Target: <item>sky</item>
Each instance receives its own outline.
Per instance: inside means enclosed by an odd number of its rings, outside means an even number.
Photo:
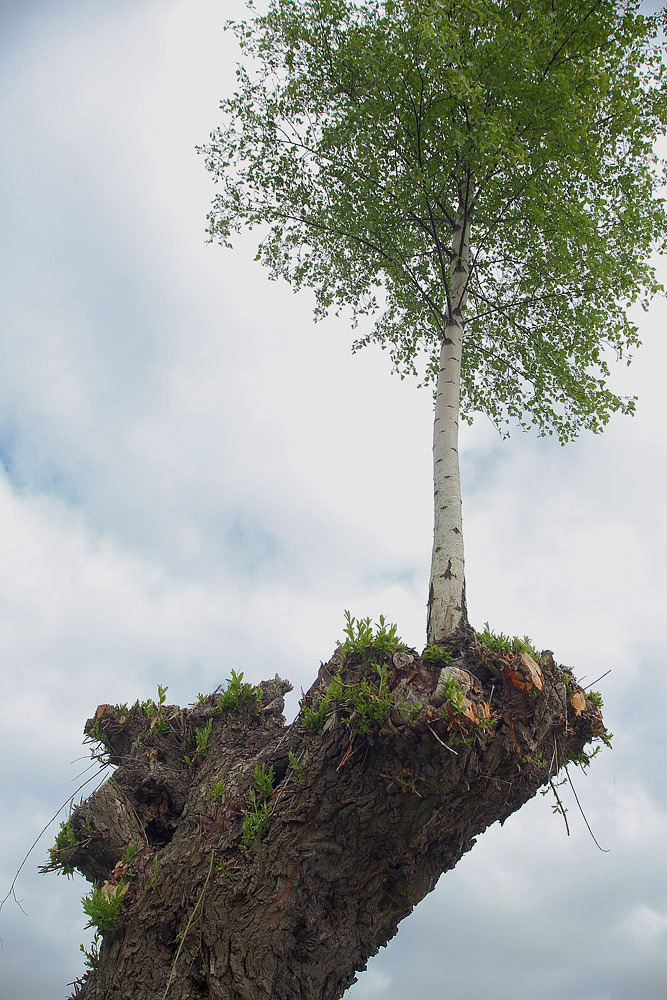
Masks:
[[[345,608],[357,616],[386,614],[409,645],[423,646],[432,518],[430,394],[390,375],[387,357],[373,348],[353,358],[345,319],[312,324],[312,298],[266,279],[247,236],[231,252],[205,242],[205,216],[215,188],[195,150],[218,121],[218,101],[234,87],[235,48],[221,24],[245,10],[238,0],[25,0],[0,3],[0,599],[0,777],[4,821],[0,826],[0,898],[5,895],[27,849],[50,822],[23,870],[0,915],[0,997],[4,1000],[59,1000],[84,967],[78,944],[91,941],[80,904],[87,882],[37,874],[58,829],[57,810],[90,775],[81,728],[100,702],[133,702],[168,684],[168,701],[186,705],[224,681],[233,667],[254,683],[277,672],[294,682],[288,713],[342,636]],[[520,433],[505,441],[483,420],[464,431],[461,444],[468,603],[471,623],[533,638],[587,684],[598,678],[615,746],[572,777],[588,821],[606,854],[598,850],[567,788],[569,832],[542,795],[487,833],[407,920],[346,995],[346,1000],[403,1000],[407,995],[475,1000],[659,1000],[667,980],[667,885],[662,877],[667,832],[665,574],[667,560],[665,392],[667,301],[636,315],[644,343],[632,366],[613,373],[615,388],[639,396],[637,414],[566,447]]]

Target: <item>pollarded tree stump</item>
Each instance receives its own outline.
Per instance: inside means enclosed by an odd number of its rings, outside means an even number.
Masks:
[[[77,986],[74,995],[89,1000],[270,1000],[337,1000],[373,954],[395,934],[399,923],[473,844],[485,827],[512,814],[569,761],[585,762],[590,741],[607,736],[596,699],[586,696],[567,669],[556,665],[550,652],[536,656],[489,651],[476,640],[426,661],[413,650],[368,647],[363,654],[334,654],[303,699],[299,716],[289,727],[283,723],[283,695],[291,686],[277,677],[253,689],[236,678],[227,691],[210,695],[186,710],[173,706],[101,706],[84,728],[116,770],[110,779],[72,814],[68,844],[52,850],[52,867],[75,867],[97,884],[106,900],[122,896],[116,919],[104,933],[98,964]]]

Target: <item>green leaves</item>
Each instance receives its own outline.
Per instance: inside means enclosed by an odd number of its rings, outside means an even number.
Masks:
[[[260,693],[258,688],[243,680],[243,672],[238,673],[232,668],[231,676],[228,680],[226,688],[220,694],[217,701],[217,708],[218,712],[227,711],[243,712],[247,708],[255,715],[259,710],[259,703]]]
[[[484,631],[478,633],[478,637],[481,643],[490,650],[515,655],[525,651],[539,660],[539,653],[536,649],[531,639],[527,635],[522,638],[516,636],[512,637],[501,632],[496,634],[490,627],[488,622],[484,622]]]
[[[120,907],[128,886],[121,880],[118,884],[106,883],[100,887],[96,882],[90,893],[82,898],[82,904],[84,912],[89,918],[86,927],[94,926],[103,934],[112,927],[118,918]]]
[[[49,849],[49,853],[50,863],[43,867],[45,871],[55,870],[55,871],[71,877],[74,873],[74,869],[67,859],[68,853],[74,848],[78,846],[77,841],[72,829],[70,819],[65,822],[61,822],[59,831],[56,837],[54,846]]]
[[[603,0],[592,8],[543,0],[373,0],[272,0],[267,13],[233,26],[244,58],[236,94],[222,102],[224,121],[203,153],[220,187],[209,217],[209,236],[228,246],[242,226],[260,229],[258,258],[274,276],[315,291],[315,317],[343,310],[360,329],[353,349],[375,342],[388,351],[394,370],[434,382],[444,327],[457,305],[451,295],[455,219],[463,213],[470,222],[471,260],[461,378],[461,403],[464,416],[483,412],[499,426],[518,425],[569,440],[582,429],[601,430],[614,412],[632,412],[633,403],[607,389],[610,359],[631,357],[638,333],[625,314],[630,303],[648,300],[659,288],[649,255],[666,244],[667,214],[658,192],[666,171],[652,150],[667,121],[667,91],[659,41],[659,17],[640,16],[636,0]]]
[[[195,727],[195,736],[197,748],[197,753],[203,758],[206,754],[208,750],[210,737],[212,729],[212,719],[209,719],[205,725],[201,727]]]
[[[268,831],[270,817],[272,809],[267,803],[273,791],[274,772],[271,764],[267,770],[265,765],[256,765],[254,772],[254,786],[250,791],[246,801],[248,809],[245,815],[243,824],[241,849],[246,851],[259,844]]]
[[[369,617],[356,620],[347,609],[344,613],[346,624],[344,630],[346,638],[343,643],[338,644],[343,661],[353,654],[366,655],[370,654],[373,660],[390,658],[395,651],[407,648],[397,634],[397,626],[386,621],[384,615],[380,615],[377,623],[374,627]]]

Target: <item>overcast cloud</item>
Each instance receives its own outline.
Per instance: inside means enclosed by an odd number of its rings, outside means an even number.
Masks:
[[[169,685],[169,700],[186,704],[239,668],[254,683],[279,671],[296,685],[289,710],[341,635],[345,607],[357,615],[386,613],[409,644],[422,646],[431,533],[430,398],[391,376],[381,351],[350,357],[350,333],[341,319],[313,325],[309,297],[267,280],[247,239],[233,253],[205,244],[204,219],[214,189],[194,148],[216,124],[218,99],[234,85],[234,50],[220,25],[245,9],[238,0],[26,1],[0,4],[0,113],[2,117],[0,279],[0,636],[2,689],[0,744],[4,821],[0,826],[0,898],[35,836],[81,781],[86,762],[80,731],[97,704],[151,697],[159,683]],[[667,980],[665,641],[666,491],[664,393],[667,309],[662,298],[638,318],[644,344],[633,365],[615,374],[616,384],[639,396],[638,414],[565,448],[520,434],[504,442],[482,421],[464,433],[462,447],[469,612],[473,624],[531,636],[590,682],[611,668],[601,686],[615,747],[574,779],[589,822],[607,854],[598,851],[569,796],[571,837],[540,795],[503,826],[492,828],[409,919],[348,993],[349,1000],[404,1000],[405,996],[488,1000],[662,1000]],[[58,829],[55,822],[23,871],[0,917],[1,1000],[57,1000],[83,968],[78,943],[91,940],[79,902],[88,884],[35,873]]]

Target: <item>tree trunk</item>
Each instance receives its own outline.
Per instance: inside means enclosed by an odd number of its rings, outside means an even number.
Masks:
[[[433,438],[434,514],[434,532],[428,605],[427,638],[430,643],[442,643],[467,625],[465,596],[464,560],[458,442],[460,399],[460,379],[464,324],[464,316],[469,270],[469,216],[462,210],[457,221],[453,244],[454,261],[450,281],[450,310],[443,336],[437,385]]]
[[[190,708],[101,706],[85,728],[116,767],[112,777],[71,814],[71,842],[52,849],[49,869],[73,866],[100,885],[97,901],[123,897],[118,914],[105,931],[96,967],[77,983],[74,996],[91,1000],[337,1000],[373,954],[395,934],[399,923],[473,844],[477,834],[523,805],[567,760],[580,760],[587,741],[606,734],[598,708],[546,651],[539,659],[490,651],[475,641],[451,658],[426,662],[412,650],[371,647],[344,659],[339,649],[304,697],[299,717],[288,727],[283,723],[283,694],[291,685],[277,678],[259,685],[258,698],[244,685],[205,697]]]

